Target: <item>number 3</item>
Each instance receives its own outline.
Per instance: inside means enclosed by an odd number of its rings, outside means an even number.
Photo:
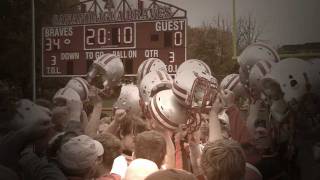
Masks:
[[[56,56],[51,56],[52,60],[51,58],[51,66],[56,66],[57,65],[56,60]]]
[[[169,52],[169,61],[170,63],[174,63],[175,61],[175,52]]]

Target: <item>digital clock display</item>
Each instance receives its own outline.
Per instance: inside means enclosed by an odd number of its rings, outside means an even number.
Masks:
[[[84,46],[86,50],[97,49],[105,49],[126,48],[134,48],[135,44],[135,32],[136,32],[134,23],[128,23],[126,24],[98,25],[92,26],[92,25],[84,27]]]
[[[122,59],[125,66],[125,75],[135,75],[139,66],[145,59],[152,58],[159,58],[166,63],[168,72],[172,74],[176,72],[178,65],[186,60],[186,18],[178,18],[176,19],[129,22],[120,22],[100,24],[75,25],[71,26],[42,27],[42,73],[43,77],[76,76],[86,75],[92,62],[104,53],[112,53],[118,56]]]

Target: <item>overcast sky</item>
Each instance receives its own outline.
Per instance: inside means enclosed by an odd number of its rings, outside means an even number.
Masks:
[[[303,43],[310,42],[320,42],[320,0],[236,0],[237,6],[236,4],[237,16],[243,16],[251,13],[256,19],[259,26],[263,29],[263,33],[261,39],[270,41],[274,45]],[[188,14],[188,23],[192,26],[200,26],[205,21],[211,21],[215,16],[219,15],[231,20],[232,14],[232,0],[162,0],[171,3],[187,10]]]

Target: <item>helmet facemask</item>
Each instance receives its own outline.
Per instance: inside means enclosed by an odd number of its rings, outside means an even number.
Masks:
[[[205,109],[211,108],[212,103],[216,97],[217,95],[217,89],[214,87],[213,86],[211,82],[204,78],[198,76],[195,80],[192,87],[191,91],[191,95],[187,97],[186,102],[191,105],[191,109],[199,112],[203,111]]]

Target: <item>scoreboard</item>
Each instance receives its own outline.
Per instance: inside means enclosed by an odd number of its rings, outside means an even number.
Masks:
[[[140,64],[145,60],[152,57],[159,58],[166,63],[168,72],[171,74],[175,73],[179,64],[186,60],[186,32],[187,22],[186,18],[178,18],[174,19],[128,22],[121,22],[79,25],[42,27],[42,76],[47,77],[72,76],[85,76],[92,62],[101,55],[105,53],[112,53],[120,57],[123,61],[125,68],[125,75],[130,76],[135,75]]]

